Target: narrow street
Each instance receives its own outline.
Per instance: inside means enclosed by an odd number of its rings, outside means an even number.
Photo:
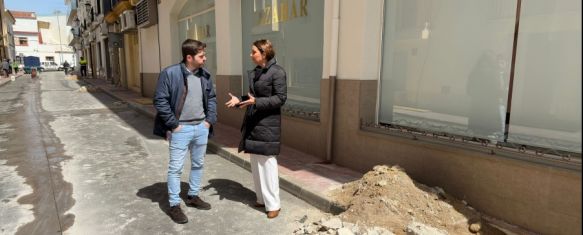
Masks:
[[[297,221],[324,217],[323,213],[281,189],[282,212],[278,218],[269,221],[262,210],[253,207],[254,197],[251,173],[214,154],[207,154],[201,197],[212,204],[212,210],[203,211],[181,205],[190,222],[183,225],[175,224],[166,213],[168,206],[166,188],[166,178],[168,151],[168,143],[150,133],[154,121],[132,110],[125,104],[116,100],[101,92],[88,92],[82,88],[84,82],[65,79],[63,72],[47,72],[41,74],[41,79],[32,79],[26,74],[0,88],[0,189],[0,234],[291,234],[298,225]],[[186,193],[189,161],[187,159],[182,176],[182,193]]]

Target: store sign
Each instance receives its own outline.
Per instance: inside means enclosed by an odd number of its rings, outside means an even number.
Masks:
[[[273,5],[269,6],[265,6],[262,10],[259,11],[259,16],[258,20],[257,25],[265,25],[284,22],[297,18],[308,16],[307,4],[307,0],[272,0]]]
[[[210,25],[199,25],[201,26],[194,24],[196,25],[189,30],[190,38],[197,40],[202,40],[211,37]]]

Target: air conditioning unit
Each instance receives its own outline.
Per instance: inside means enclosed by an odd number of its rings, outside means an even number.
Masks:
[[[104,36],[108,34],[109,32],[108,24],[105,22],[104,22],[99,25],[100,29],[99,27],[99,33]]]
[[[136,23],[139,28],[149,27],[150,26],[158,23],[157,20],[157,0],[140,0],[136,6]]]
[[[133,29],[135,29],[136,25],[135,12],[134,10],[127,10],[123,12],[120,18],[121,24],[121,30],[122,32],[127,31]]]

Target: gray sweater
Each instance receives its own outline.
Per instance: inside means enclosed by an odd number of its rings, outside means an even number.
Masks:
[[[180,124],[184,124],[195,125],[201,123],[205,118],[203,102],[203,96],[201,82],[201,78],[197,76],[192,73],[191,72],[187,78],[188,87],[188,91],[181,115],[179,120]]]

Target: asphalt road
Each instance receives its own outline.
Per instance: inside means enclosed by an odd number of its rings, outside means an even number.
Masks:
[[[24,76],[0,88],[0,234],[290,234],[303,221],[323,217],[323,213],[282,190],[282,211],[277,219],[268,220],[263,211],[252,206],[255,199],[250,172],[243,169],[213,154],[207,154],[201,196],[214,207],[208,212],[182,206],[190,221],[183,225],[175,224],[166,213],[168,206],[166,188],[166,176],[168,157],[168,142],[151,135],[152,120],[133,111],[125,104],[115,100],[104,93],[79,91],[84,84],[79,81],[67,80],[62,72],[44,72],[39,80]],[[183,194],[187,188],[187,175],[190,163],[187,159],[182,180]]]

